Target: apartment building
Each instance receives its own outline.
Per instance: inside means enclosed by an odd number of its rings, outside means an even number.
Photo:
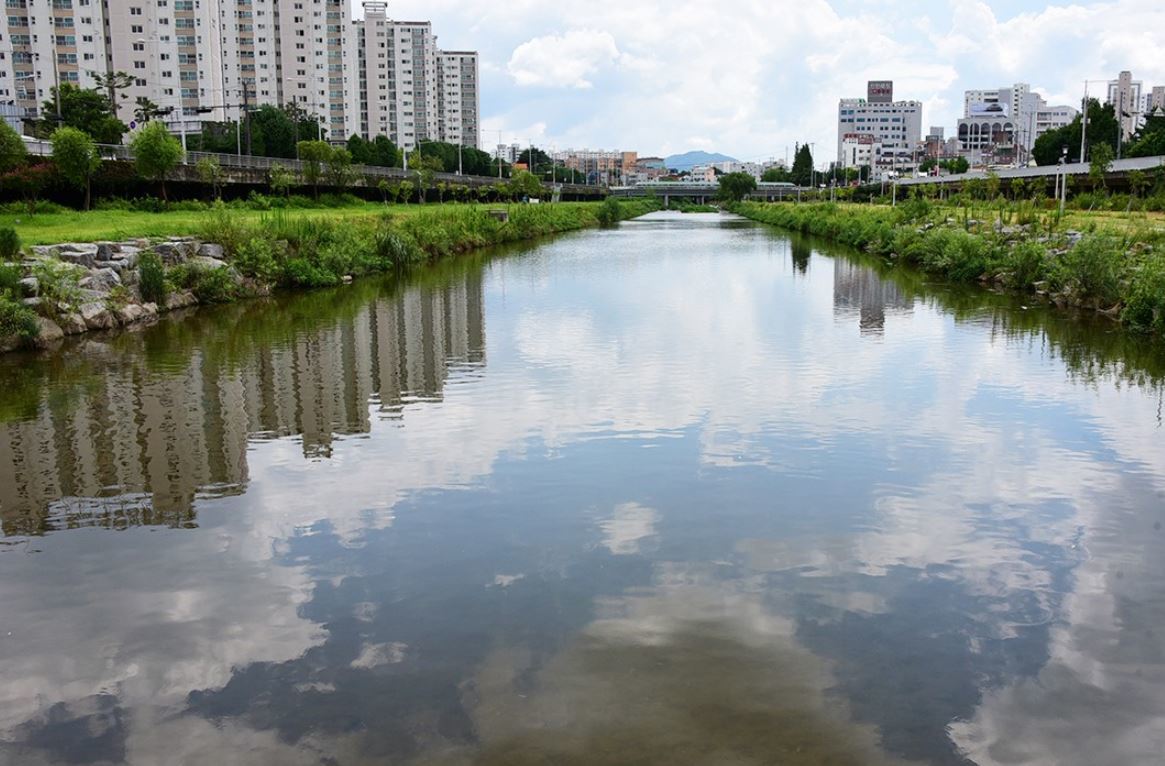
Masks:
[[[589,180],[599,179],[604,180],[616,180],[625,178],[635,173],[638,160],[637,152],[597,150],[585,149],[581,150],[567,149],[569,150],[554,153],[552,157],[555,161],[570,169],[586,174]]]
[[[408,150],[427,138],[478,146],[480,134],[480,97],[477,53],[468,51],[441,52],[429,22],[392,21],[383,2],[364,3],[365,19],[352,19],[348,0],[5,0],[5,14],[0,17],[0,103],[21,109],[27,117],[37,117],[57,82],[95,88],[97,74],[124,71],[133,79],[116,97],[119,118],[130,125],[139,97],[171,111],[166,120],[174,131],[198,131],[202,122],[240,119],[247,107],[294,104],[321,119],[321,134],[337,142],[355,133],[371,139],[383,133]]]
[[[1130,71],[1119,72],[1118,78],[1109,82],[1106,103],[1113,105],[1117,113],[1117,117],[1120,124],[1124,140],[1129,140],[1140,125],[1144,100],[1142,95],[1143,87],[1142,81],[1134,81]]]
[[[875,163],[889,167],[910,165],[915,161],[922,136],[922,104],[918,101],[894,101],[892,81],[869,81],[866,98],[848,98],[839,100],[838,119],[837,161],[846,166],[846,141],[856,136],[863,136],[860,142],[851,142],[850,149],[872,145],[881,148]]]

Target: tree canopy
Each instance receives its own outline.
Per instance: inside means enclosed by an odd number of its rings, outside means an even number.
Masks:
[[[738,202],[758,187],[755,177],[750,174],[742,172],[734,172],[721,175],[719,179],[719,196],[723,199],[734,202]]]
[[[1053,165],[1058,163],[1063,155],[1063,149],[1067,147],[1067,162],[1080,162],[1080,148],[1083,128],[1081,118],[1077,116],[1069,125],[1046,132],[1037,139],[1032,150],[1032,155],[1038,165]],[[1114,108],[1111,104],[1101,105],[1097,99],[1090,99],[1088,106],[1087,142],[1089,155],[1099,145],[1106,145],[1115,152],[1119,130],[1119,125],[1116,119]]]
[[[1125,155],[1129,157],[1137,157],[1165,155],[1165,114],[1158,112],[1149,116],[1126,148]]]
[[[792,182],[800,186],[810,186],[812,183],[812,178],[814,163],[811,150],[808,144],[803,144],[798,149],[796,153],[792,170],[791,175]]]
[[[91,178],[101,165],[101,159],[93,139],[83,131],[69,126],[63,126],[54,131],[51,137],[53,161],[64,178],[72,184],[85,190],[85,209],[89,210],[90,205]]]
[[[62,125],[76,128],[88,134],[98,143],[119,144],[129,128],[115,116],[107,96],[98,89],[83,89],[69,83],[62,83],[59,87],[61,124],[56,121],[57,109],[56,96],[58,88],[51,89],[53,96],[42,104],[42,136]]]
[[[152,121],[136,131],[129,142],[138,172],[144,177],[158,181],[161,187],[163,201],[166,197],[165,177],[182,159],[184,153],[180,141],[171,134],[162,122]]]
[[[787,183],[792,181],[792,173],[786,168],[782,166],[776,166],[764,171],[761,178],[762,182],[773,183]]]
[[[6,173],[16,169],[27,161],[28,151],[23,139],[6,121],[0,120],[0,173]]]

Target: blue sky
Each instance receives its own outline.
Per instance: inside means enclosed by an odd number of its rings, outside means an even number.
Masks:
[[[635,150],[643,154],[669,154],[694,149],[721,151],[743,159],[781,158],[798,142],[815,142],[817,160],[827,163],[835,149],[837,99],[864,95],[867,79],[894,79],[896,97],[924,101],[924,130],[931,124],[951,128],[961,114],[963,90],[1028,82],[1052,102],[1079,104],[1085,79],[1108,79],[1127,68],[1147,86],[1165,83],[1165,2],[1150,0],[1061,4],[964,0],[925,3],[884,0],[778,0],[725,0],[719,3],[674,0],[402,0],[388,4],[392,18],[432,20],[441,47],[479,49],[482,59],[483,144],[491,148],[499,140],[544,145]]]

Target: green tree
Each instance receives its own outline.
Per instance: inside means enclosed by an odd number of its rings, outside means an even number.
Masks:
[[[382,167],[400,167],[402,163],[402,153],[388,136],[378,134],[371,143],[371,164]]]
[[[1159,156],[1165,154],[1165,115],[1158,111],[1150,115],[1135,135],[1127,148],[1126,156],[1131,157]]]
[[[515,199],[519,199],[524,197],[531,198],[539,198],[543,191],[542,185],[536,175],[528,171],[519,171],[510,179],[507,185],[510,195]]]
[[[143,176],[159,182],[163,201],[167,200],[165,181],[167,174],[181,162],[184,154],[180,141],[171,134],[163,123],[154,121],[148,123],[137,131],[130,140],[130,149],[135,161],[136,170]]]
[[[1150,181],[1147,175],[1141,170],[1133,169],[1128,174],[1128,184],[1133,197],[1140,197],[1142,193],[1149,185]]]
[[[1070,124],[1055,130],[1047,131],[1038,138],[1033,146],[1032,155],[1039,166],[1058,164],[1066,149],[1067,162],[1080,162],[1080,148],[1083,130],[1081,117],[1077,116]],[[1120,128],[1112,104],[1101,104],[1095,99],[1090,99],[1088,106],[1087,144],[1089,156],[1098,145],[1106,145],[1115,152]]]
[[[313,187],[313,196],[318,199],[319,194],[318,187],[324,171],[324,167],[330,162],[333,152],[332,148],[326,141],[312,140],[298,142],[298,152],[302,167],[304,181]]]
[[[204,157],[197,162],[197,171],[202,182],[210,186],[212,190],[212,194],[215,199],[220,198],[223,172],[219,162],[213,157]]]
[[[965,174],[969,169],[969,162],[966,157],[958,156],[953,158],[941,161],[939,166],[953,174]]]
[[[1089,168],[1089,176],[1094,188],[1098,186],[1106,188],[1106,176],[1111,168],[1114,157],[1114,150],[1106,144],[1102,143],[1092,147],[1092,151]]]
[[[5,173],[13,171],[25,164],[28,159],[28,150],[23,138],[5,121],[0,120],[0,173]]]
[[[782,166],[776,166],[768,169],[762,175],[762,182],[775,183],[786,183],[791,182],[792,176],[791,172]]]
[[[97,143],[118,144],[128,129],[126,125],[116,118],[105,95],[97,89],[82,89],[69,83],[62,83],[59,88],[61,124],[79,129],[90,135]],[[47,133],[59,126],[56,122],[56,96],[58,89],[51,89],[53,96],[42,105],[42,113],[46,116],[42,123],[42,130]]]
[[[116,113],[116,106],[118,102],[118,91],[124,90],[133,86],[135,77],[124,71],[114,71],[110,70],[105,73],[90,71],[98,90],[104,90],[112,113]],[[125,94],[121,94],[122,99],[129,98]]]
[[[809,145],[805,144],[800,146],[796,152],[793,167],[791,173],[792,182],[802,187],[811,186],[814,163]]]
[[[992,201],[996,199],[999,195],[1001,187],[1001,180],[995,172],[989,171],[986,175],[984,182],[984,186],[987,200]]]
[[[328,172],[330,184],[339,191],[345,191],[353,182],[354,176],[351,153],[346,148],[333,148],[328,161]]]
[[[939,165],[938,160],[933,157],[928,157],[919,164],[918,170],[921,172],[927,173]]]
[[[371,142],[366,141],[359,135],[354,134],[347,139],[346,147],[351,157],[353,163],[369,165],[374,163],[372,161],[373,155],[373,148]]]
[[[271,192],[285,196],[289,196],[290,189],[294,181],[294,174],[288,169],[278,163],[273,163],[268,173],[268,181]]]
[[[140,123],[144,123],[163,115],[169,113],[169,110],[164,110],[148,98],[140,95],[135,101],[134,119]]]
[[[726,173],[719,177],[719,189],[718,196],[722,199],[733,202],[738,202],[757,189],[756,179],[750,174],[742,172]]]
[[[77,128],[62,126],[53,132],[51,137],[53,161],[63,177],[76,187],[84,189],[85,195],[84,209],[89,211],[91,200],[91,179],[101,165],[101,159],[94,142],[90,136]]]
[[[407,205],[414,189],[414,184],[407,180],[400,182],[398,189],[398,194],[400,195],[400,199]]]

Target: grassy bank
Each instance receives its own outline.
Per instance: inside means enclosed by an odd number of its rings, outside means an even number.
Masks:
[[[745,203],[733,207],[734,211],[754,220],[840,242],[897,263],[903,263],[956,282],[980,282],[1038,295],[1062,306],[1089,308],[1116,317],[1132,328],[1165,333],[1165,233],[1152,226],[1110,228],[1094,222],[1084,232],[1069,231],[1053,217],[1022,208],[984,208],[980,213],[915,199],[892,208],[826,203],[809,205]]]
[[[190,262],[164,268],[158,255],[144,252],[138,261],[135,278],[115,288],[105,300],[111,312],[128,304],[149,303],[164,307],[170,294],[189,291],[201,303],[225,303],[278,288],[312,288],[332,286],[363,275],[400,271],[458,253],[497,244],[513,242],[615,222],[650,212],[657,204],[645,200],[620,202],[610,199],[602,203],[572,203],[496,206],[447,205],[413,206],[406,210],[377,208],[354,216],[349,209],[252,211],[217,208],[208,212],[184,213],[179,232],[223,246],[223,258],[231,268],[210,268]],[[45,260],[31,267],[40,291],[35,310],[44,318],[55,321],[81,310],[84,270]],[[0,341],[15,335],[28,341],[36,339],[38,318],[32,309],[22,304],[20,281],[29,271],[19,264],[0,264]],[[146,217],[147,224],[130,229],[121,237],[143,237],[164,224],[149,217],[166,218],[175,214],[134,213]],[[73,226],[65,240],[83,241],[91,230]],[[491,213],[501,208],[509,214],[504,222]]]

